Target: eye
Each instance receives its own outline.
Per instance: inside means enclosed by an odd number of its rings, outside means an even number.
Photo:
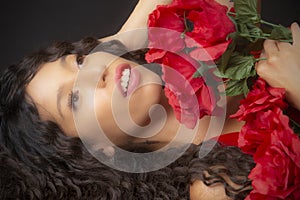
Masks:
[[[68,97],[68,107],[72,110],[76,110],[78,106],[79,102],[79,92],[78,90],[74,92],[72,91],[71,91]]]
[[[76,63],[79,69],[81,69],[82,68],[85,56],[83,55],[77,54],[76,57]]]

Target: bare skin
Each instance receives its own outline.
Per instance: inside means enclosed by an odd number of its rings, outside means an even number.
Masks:
[[[27,87],[27,92],[32,99],[37,105],[42,118],[46,120],[51,120],[57,122],[67,134],[75,138],[77,135],[72,112],[67,106],[68,91],[71,91],[79,70],[75,55],[66,56],[64,66],[61,65],[61,60],[44,64],[34,78]],[[131,110],[137,110],[141,107],[140,103],[146,104],[145,111],[133,118],[136,123],[141,125],[149,121],[148,111],[150,105],[157,103],[163,105],[167,113],[167,120],[165,125],[161,131],[153,140],[157,140],[163,143],[169,141],[173,136],[165,133],[174,133],[180,125],[176,119],[161,90],[158,89],[158,85],[153,84],[146,87],[139,88],[133,96],[133,100],[131,100]],[[126,34],[120,37],[120,34],[126,32],[139,28],[145,28],[148,15],[158,4],[168,4],[172,0],[140,0],[135,9],[119,32],[115,35],[100,39],[100,41],[107,41],[113,39],[118,39],[130,49],[136,49],[140,45],[144,46],[147,41],[147,33],[138,36],[133,44],[131,34]],[[214,198],[219,197],[221,199],[227,199],[223,186],[219,185],[212,187],[207,187],[200,181],[195,181],[190,188],[190,193],[191,199],[211,199],[212,194]],[[99,83],[97,97],[102,100],[99,105],[102,109],[106,108],[105,104],[110,102],[113,89],[110,85],[113,84],[113,75],[118,64],[129,61],[119,60],[111,64],[103,84],[109,87],[104,87]],[[210,119],[207,117],[202,119],[196,136],[192,142],[198,144],[202,142],[209,123]],[[234,132],[240,130],[242,124],[232,119],[227,118],[222,133]],[[116,126],[110,126],[109,131],[113,127],[113,134],[109,137],[116,143],[126,140],[132,140],[132,137],[124,136],[122,132]],[[240,100],[228,98],[229,107],[227,116],[233,113],[237,109],[236,102]],[[102,114],[105,112],[98,112],[97,117],[103,124],[113,124],[108,120],[112,118]],[[59,111],[57,108],[57,95],[58,91],[62,93],[62,98],[63,103]],[[232,3],[228,0],[218,0],[222,4],[231,7]],[[152,94],[151,98],[143,99],[143,93]],[[64,85],[64,91],[60,91],[61,85]],[[135,63],[128,63],[134,67]],[[107,103],[102,101],[107,98]],[[145,79],[148,76],[146,72]]]
[[[267,81],[271,86],[286,89],[286,95],[288,102],[300,111],[300,88],[299,90],[300,81],[299,77],[300,71],[300,29],[298,23],[292,23],[291,28],[293,39],[293,44],[283,42],[279,42],[272,40],[266,40],[264,43],[264,51],[260,57],[267,59],[261,61],[257,64],[256,68],[258,75]]]

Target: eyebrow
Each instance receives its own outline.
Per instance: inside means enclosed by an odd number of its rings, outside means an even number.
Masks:
[[[64,85],[60,85],[60,86],[57,91],[57,108],[59,115],[63,118],[64,118],[61,107],[62,98],[63,98]]]
[[[63,92],[65,88],[64,85],[60,85],[57,91],[57,100],[56,105],[57,103],[57,109],[60,116],[64,119],[64,118],[61,107],[62,107],[61,104],[63,96]],[[60,62],[60,63],[64,68],[65,66],[66,59],[65,61],[66,56],[62,56]]]

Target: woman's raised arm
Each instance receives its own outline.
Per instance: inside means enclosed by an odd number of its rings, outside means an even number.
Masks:
[[[127,20],[118,32],[117,34],[107,37],[100,39],[102,41],[107,41],[113,39],[117,39],[121,41],[128,49],[137,49],[145,47],[147,43],[147,25],[148,15],[155,9],[157,5],[166,5],[172,2],[172,0],[139,0],[139,1],[131,14]],[[229,0],[215,0],[221,4],[225,5],[228,7],[232,7],[234,3]]]
[[[168,4],[173,0],[139,0],[139,1],[135,7],[131,14],[124,24],[118,32],[117,34],[107,37],[100,39],[100,41],[107,41],[113,39],[117,39],[121,41],[128,49],[135,49],[142,48],[146,45],[147,39],[147,25],[148,15],[155,9],[157,5],[164,5]]]

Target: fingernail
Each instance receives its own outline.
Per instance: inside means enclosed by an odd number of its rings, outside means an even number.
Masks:
[[[299,28],[299,26],[297,22],[293,22],[292,26],[294,26],[298,28]]]
[[[112,147],[107,147],[103,149],[103,153],[108,157],[110,157],[110,158],[114,156],[115,152],[115,149]]]

